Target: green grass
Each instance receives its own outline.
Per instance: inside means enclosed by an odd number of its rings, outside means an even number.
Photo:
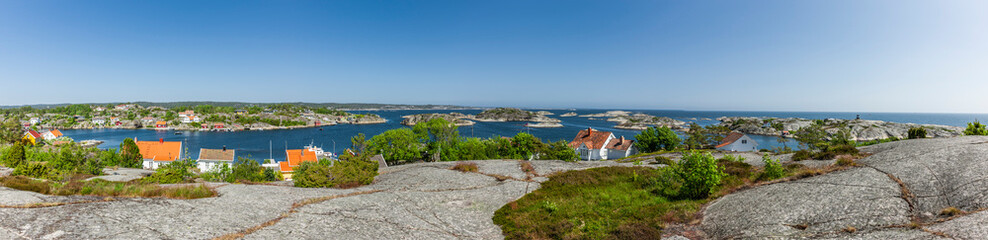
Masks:
[[[594,239],[617,238],[658,238],[663,220],[667,221],[686,220],[706,201],[678,200],[671,200],[654,193],[643,184],[644,179],[655,175],[654,170],[642,167],[607,167],[561,173],[550,176],[550,180],[543,183],[541,188],[497,210],[493,219],[496,224],[500,225],[507,239],[556,239],[585,238]]]
[[[32,179],[20,176],[0,178],[0,185],[11,188],[20,190],[36,192],[51,195],[74,195],[93,196],[116,197],[144,197],[148,198],[159,197],[182,199],[195,199],[199,198],[212,197],[218,195],[215,191],[202,185],[191,186],[171,187],[165,188],[157,185],[137,182],[113,182],[97,179],[89,181],[77,180],[73,180],[66,182],[47,181]]]

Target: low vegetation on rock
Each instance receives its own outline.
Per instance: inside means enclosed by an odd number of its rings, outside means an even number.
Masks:
[[[0,178],[0,184],[5,187],[21,190],[53,195],[76,195],[91,196],[114,197],[161,197],[181,199],[192,199],[210,197],[216,196],[217,193],[213,190],[202,185],[188,186],[162,187],[155,184],[148,184],[137,181],[133,182],[114,182],[106,181],[101,179],[85,180],[77,179],[86,176],[79,176],[75,179],[64,182],[31,179],[23,176],[13,176],[9,177]]]

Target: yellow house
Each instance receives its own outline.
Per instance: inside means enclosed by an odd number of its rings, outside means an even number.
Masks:
[[[36,145],[38,141],[41,137],[41,134],[33,130],[28,130],[28,132],[26,132],[22,138],[24,140],[27,142],[31,143],[32,145]]]

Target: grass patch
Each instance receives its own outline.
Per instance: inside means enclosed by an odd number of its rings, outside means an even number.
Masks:
[[[468,162],[459,162],[454,166],[450,169],[465,172],[478,172],[479,168],[476,163]]]
[[[494,222],[501,226],[507,239],[544,239],[581,238],[598,239],[621,236],[630,236],[637,239],[655,239],[660,237],[662,217],[670,212],[695,212],[703,203],[696,201],[672,201],[651,192],[651,189],[644,188],[641,180],[653,174],[653,170],[642,167],[606,167],[577,171],[570,171],[551,175],[550,180],[543,183],[541,188],[502,208],[495,212]]]
[[[73,195],[94,196],[117,197],[143,197],[147,198],[160,197],[180,199],[195,199],[216,196],[217,193],[211,189],[202,185],[190,186],[170,187],[166,188],[153,184],[142,183],[138,181],[132,182],[113,182],[97,179],[88,181],[80,180],[73,180],[66,182],[54,182],[37,180],[19,176],[5,177],[0,180],[3,186],[19,190],[35,192],[51,195]]]

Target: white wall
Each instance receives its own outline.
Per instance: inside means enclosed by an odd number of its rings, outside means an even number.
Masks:
[[[730,151],[757,151],[758,143],[751,138],[746,135],[744,135],[733,143],[723,147],[717,149],[719,150]]]

